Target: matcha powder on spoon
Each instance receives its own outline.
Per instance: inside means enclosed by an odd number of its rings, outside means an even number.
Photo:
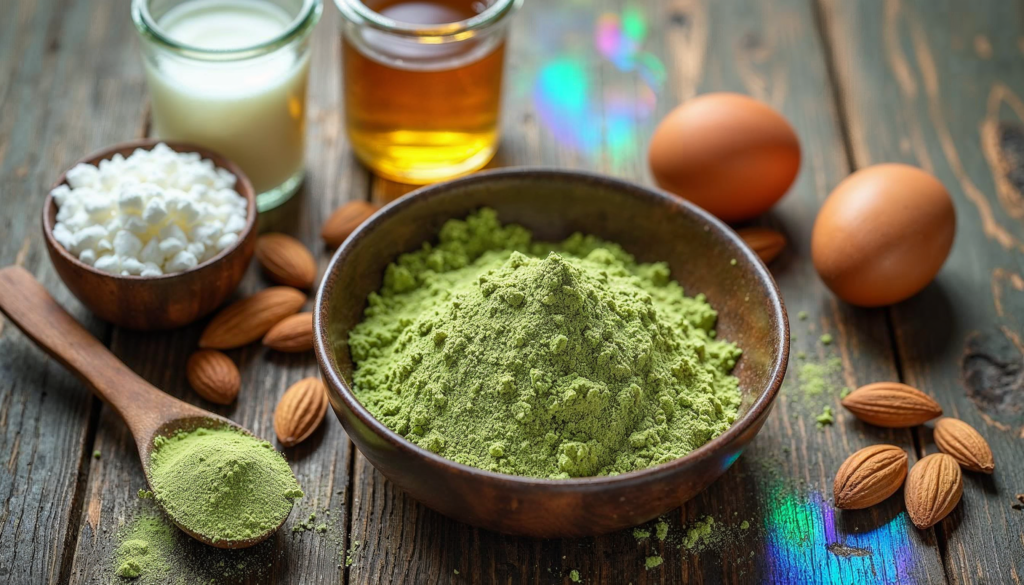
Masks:
[[[716,313],[702,295],[687,297],[664,263],[639,264],[618,245],[578,233],[558,245],[533,242],[531,233],[518,225],[501,226],[494,211],[486,208],[464,220],[450,220],[441,229],[439,243],[402,256],[387,268],[381,292],[370,295],[363,322],[352,330],[349,341],[356,368],[353,378],[356,395],[379,420],[407,439],[435,453],[460,463],[509,474],[553,479],[615,474],[646,468],[686,455],[726,430],[736,418],[741,398],[736,377],[729,375],[741,353],[735,345],[715,338]]]
[[[156,498],[176,523],[213,541],[250,539],[277,528],[291,511],[293,500],[303,494],[290,468],[282,455],[269,443],[228,427],[218,428],[202,428],[155,439],[150,464],[150,479]]]

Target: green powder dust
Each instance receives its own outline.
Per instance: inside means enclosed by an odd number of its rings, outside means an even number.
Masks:
[[[745,520],[741,522],[740,527],[741,530],[748,530],[750,526],[749,521]]]
[[[821,414],[816,417],[817,427],[820,429],[833,424],[834,422],[834,414],[833,409],[829,406],[825,406]]]
[[[709,515],[692,523],[688,528],[682,542],[682,546],[691,550],[698,549],[703,545],[709,543],[714,533],[716,526],[715,519]]]
[[[307,531],[313,531],[315,527],[316,514],[311,512],[306,521],[301,522],[297,522],[292,528],[292,533],[297,533]]]
[[[737,379],[729,374],[742,352],[733,344],[715,338],[716,313],[701,295],[686,297],[665,263],[639,264],[619,246],[579,233],[558,244],[535,243],[526,228],[499,224],[495,211],[485,209],[463,220],[450,220],[441,229],[438,243],[401,256],[386,269],[382,289],[369,297],[364,319],[350,334],[349,344],[356,367],[353,378],[356,395],[380,421],[415,444],[460,463],[503,473],[554,479],[614,474],[645,468],[681,457],[725,431],[735,420],[740,402]]]
[[[833,339],[832,335],[828,334],[824,334],[820,336],[820,342],[824,345],[830,345],[833,341]]]
[[[92,457],[97,460],[99,460],[101,457],[101,452],[98,450],[94,450]]]
[[[660,556],[650,556],[645,559],[645,566],[648,571],[659,566],[663,563],[663,558]]]
[[[118,546],[114,554],[114,573],[118,578],[135,580],[139,583],[156,583],[167,579],[171,572],[171,559],[175,549],[174,527],[158,514],[144,514],[122,529],[118,535]]]
[[[581,582],[581,579],[579,571],[574,569],[570,571],[569,577],[572,582],[577,583]]]
[[[818,396],[833,390],[832,378],[842,372],[842,360],[837,357],[830,357],[823,363],[808,363],[801,365],[798,371],[798,377],[800,388],[806,398]]]
[[[278,527],[290,512],[293,498],[302,497],[302,492],[284,457],[274,450],[271,444],[228,427],[215,429],[203,428],[155,439],[150,464],[151,483],[157,500],[178,524],[213,541],[253,538]]]
[[[668,523],[664,521],[660,521],[656,523],[656,536],[659,541],[664,541],[667,537],[669,529]]]
[[[352,566],[355,561],[355,556],[359,549],[360,545],[360,541],[356,540],[352,542],[346,554],[345,561],[345,566],[347,567]]]
[[[637,541],[641,541],[650,537],[651,534],[649,530],[638,528],[633,529],[633,536]]]

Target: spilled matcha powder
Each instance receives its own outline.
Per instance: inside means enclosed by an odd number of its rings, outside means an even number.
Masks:
[[[213,541],[246,539],[255,537],[280,525],[292,508],[292,500],[304,495],[283,456],[274,450],[271,444],[228,427],[215,429],[203,428],[155,439],[150,464],[151,483],[157,500],[177,523]]]
[[[656,525],[656,535],[659,541],[664,541],[668,535],[669,527],[668,523],[662,520],[659,520]]]
[[[740,402],[737,379],[729,374],[742,352],[734,344],[715,338],[716,313],[702,295],[687,298],[665,263],[639,264],[618,245],[579,233],[558,244],[533,242],[531,233],[519,225],[501,225],[494,210],[485,209],[463,220],[450,220],[441,229],[438,243],[401,256],[386,269],[382,289],[369,297],[363,321],[350,334],[355,394],[380,421],[412,442],[457,462],[498,472],[534,477],[563,478],[616,474],[641,469],[681,457],[725,431],[735,419]]]
[[[711,540],[716,528],[716,524],[714,518],[709,515],[703,518],[693,522],[688,528],[681,544],[684,547],[688,549],[696,549]]]
[[[171,560],[175,547],[174,528],[157,514],[144,514],[122,529],[118,536],[119,544],[115,552],[115,575],[124,579],[137,579],[142,576],[145,583],[156,582],[167,578],[171,572]]]
[[[832,425],[834,422],[834,412],[831,406],[826,405],[823,409],[822,413],[816,417],[816,422],[819,429]]]

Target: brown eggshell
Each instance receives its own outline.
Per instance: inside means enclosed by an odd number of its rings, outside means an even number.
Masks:
[[[798,137],[786,119],[770,107],[750,97],[729,93],[710,93],[690,100],[674,109],[659,124],[650,143],[648,157],[652,174],[660,187],[694,203],[727,222],[743,221],[764,213],[786,193],[798,174],[801,156]]]
[[[955,210],[947,190],[935,177],[918,168],[901,164],[879,164],[856,171],[834,189],[820,210],[812,233],[812,256],[814,265],[825,284],[838,296],[851,304],[868,307],[882,306],[899,302],[917,293],[933,280],[949,254],[955,234]]]

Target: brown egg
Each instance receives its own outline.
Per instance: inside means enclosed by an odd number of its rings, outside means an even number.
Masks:
[[[768,106],[747,96],[729,93],[711,93],[694,98],[677,107],[660,122],[651,140],[648,156],[652,174],[660,187],[692,202],[727,222],[740,222],[764,213],[785,194],[798,174],[801,155],[797,136],[785,118]]]
[[[880,164],[865,168],[850,175],[833,190],[818,214],[812,234],[812,254],[814,265],[825,284],[838,296],[851,304],[868,307],[897,303],[919,292],[935,277],[950,252],[955,232],[955,210],[947,190],[935,177],[918,168],[901,164]]]

